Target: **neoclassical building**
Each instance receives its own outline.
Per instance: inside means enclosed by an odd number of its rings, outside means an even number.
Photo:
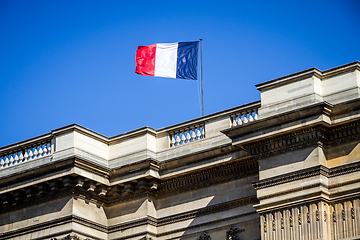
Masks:
[[[313,68],[256,85],[261,94],[261,100],[160,129],[145,127],[111,137],[107,137],[75,124],[56,129],[46,134],[0,148],[0,239],[63,240],[67,239],[118,240],[168,240],[172,239],[193,240],[315,240],[360,239],[360,62],[355,62],[323,71]]]

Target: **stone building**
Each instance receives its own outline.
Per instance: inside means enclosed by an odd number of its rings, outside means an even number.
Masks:
[[[56,129],[47,134],[0,148],[0,239],[87,239],[138,240],[142,239],[163,240],[173,239],[194,240],[265,240],[360,239],[360,62],[355,62],[324,71],[314,68],[256,85],[261,94],[261,100],[178,124],[158,129],[146,127],[111,137],[107,137],[75,124]]]

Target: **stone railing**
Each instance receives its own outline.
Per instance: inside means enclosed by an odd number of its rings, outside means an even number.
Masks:
[[[210,134],[206,134],[206,128],[207,130],[211,129],[214,135],[214,128],[218,134],[222,130],[228,128],[246,124],[258,120],[258,110],[261,105],[260,101],[257,101],[237,107],[217,113],[212,114],[186,122],[178,124],[179,125],[170,126],[171,129],[167,130],[169,137],[170,148],[173,147],[180,146],[197,141],[198,140],[205,139],[206,135],[208,138]],[[218,125],[219,126],[214,127],[214,125]],[[219,124],[219,121],[223,123]]]
[[[178,146],[199,140],[205,138],[205,123],[201,123],[203,124],[198,124],[174,131],[175,132],[170,132],[170,147]]]
[[[258,107],[259,109],[258,105],[256,108],[252,107],[248,109],[244,109],[235,114],[233,114],[229,117],[231,117],[231,127],[233,127],[245,124],[258,120]]]
[[[51,143],[51,134],[46,136],[41,136],[33,139],[9,146],[0,150],[0,169],[23,163],[24,162],[29,161],[47,156],[53,152],[53,147]]]

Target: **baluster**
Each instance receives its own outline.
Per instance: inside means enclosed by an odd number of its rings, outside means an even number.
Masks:
[[[234,115],[231,115],[232,123],[232,127],[233,127],[237,126],[236,117],[238,116]]]
[[[187,135],[186,133],[186,137],[187,143],[189,143],[191,139],[190,133],[190,129],[188,127],[186,130]]]
[[[0,168],[3,168],[3,158],[4,157],[0,156]]]
[[[183,130],[181,130],[181,136],[182,134],[181,139],[181,144],[185,144],[186,137],[185,136],[185,131]]]
[[[37,148],[37,146],[35,146],[34,149],[34,154],[33,152],[34,156],[34,160],[35,159],[37,158],[39,154]]]
[[[19,160],[19,155],[18,157],[19,152],[16,152],[14,160],[14,164],[18,164]]]
[[[248,123],[247,114],[247,112],[245,112],[243,113],[244,117],[243,122],[244,124]]]
[[[6,154],[5,159],[4,164],[5,162],[4,167],[7,167],[10,162],[7,155]]]
[[[29,157],[28,150],[26,149],[25,148],[24,161],[27,161]]]
[[[41,157],[43,153],[43,150],[42,150],[44,146],[42,143],[39,148],[39,157]]]
[[[194,141],[196,137],[195,130],[195,128],[193,127],[191,127],[192,132],[191,135],[192,141]]]
[[[20,163],[23,162],[24,158],[23,154],[23,150],[21,150],[20,153],[19,160],[20,158]]]
[[[252,115],[252,111],[250,109],[249,114],[249,122],[253,122],[254,120]]]
[[[47,155],[48,154],[47,143],[45,143],[43,153],[44,151],[44,155]]]
[[[205,125],[203,125],[202,128],[202,133],[201,131],[202,137],[203,138],[205,138]]]
[[[242,125],[243,123],[242,119],[241,118],[242,114],[240,114],[242,113],[238,114],[238,125]]]
[[[29,157],[28,160],[31,160],[33,158],[34,154],[33,155],[33,150],[31,147],[29,150],[29,155],[28,153]]]
[[[13,153],[11,153],[10,156],[10,165],[13,165],[14,163]]]
[[[181,140],[179,135],[181,134],[178,132],[176,134],[176,145],[178,146],[180,144]]]
[[[51,152],[51,141],[48,146],[48,154],[52,153]],[[53,148],[53,150],[54,150],[54,149]]]
[[[172,139],[171,140],[172,146],[175,146],[176,143],[175,134],[172,134]]]
[[[258,110],[256,108],[254,111],[255,113],[254,120],[258,120]]]
[[[201,134],[200,130],[201,132],[200,127],[198,124],[197,126],[195,126],[197,130],[196,137],[197,135],[197,140],[199,140],[201,136]]]

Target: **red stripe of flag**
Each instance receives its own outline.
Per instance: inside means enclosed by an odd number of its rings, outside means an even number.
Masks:
[[[149,76],[154,76],[155,72],[155,62],[156,48],[156,44],[151,44],[153,45],[145,46],[138,46],[138,50],[136,52],[136,68],[135,73],[142,75]]]

